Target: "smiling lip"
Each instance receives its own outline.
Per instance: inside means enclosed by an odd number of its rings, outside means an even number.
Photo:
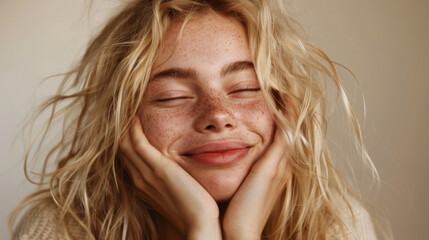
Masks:
[[[247,155],[250,148],[248,144],[241,142],[231,141],[226,142],[221,142],[206,144],[190,150],[182,154],[182,155],[191,160],[199,163],[203,165],[214,166],[223,166],[233,164],[241,160]]]

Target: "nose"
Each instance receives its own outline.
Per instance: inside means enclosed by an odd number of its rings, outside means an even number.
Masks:
[[[213,132],[220,132],[234,129],[236,126],[236,120],[232,106],[225,97],[220,94],[210,94],[201,99],[200,102],[196,108],[195,128],[200,132],[204,133]]]

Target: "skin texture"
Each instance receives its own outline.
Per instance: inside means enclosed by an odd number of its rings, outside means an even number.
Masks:
[[[162,226],[165,239],[260,239],[263,229],[291,174],[281,133],[275,126],[258,87],[255,71],[251,65],[246,35],[243,27],[235,20],[213,13],[209,13],[191,20],[184,29],[183,36],[175,49],[177,35],[182,23],[175,23],[165,36],[166,44],[156,65],[154,78],[148,87],[140,115],[136,117],[130,131],[123,136],[120,147],[123,154],[122,158],[138,192],[144,200],[160,213],[164,220]],[[226,141],[234,141],[246,146],[245,154],[231,163],[215,166],[204,164],[186,156],[186,152],[202,145]],[[248,63],[235,65],[232,69],[230,64],[244,61]]]
[[[223,75],[222,71],[230,64],[242,61],[247,61],[251,63],[247,38],[244,27],[235,20],[213,14],[209,14],[199,19],[188,22],[183,32],[183,35],[175,50],[177,37],[181,27],[181,22],[174,24],[165,37],[165,46],[162,50],[159,60],[155,64],[155,76],[160,72],[170,69],[192,70],[196,76],[160,76],[150,82],[140,116],[145,134],[150,143],[163,154],[176,162],[205,188],[216,201],[228,201],[237,190],[249,171],[252,165],[266,150],[273,138],[274,124],[261,93],[254,90],[259,88],[254,68],[248,64],[237,70]],[[235,164],[219,167],[208,167],[186,158],[180,154],[186,151],[205,144],[225,141],[238,141],[250,146],[250,151],[242,160]],[[173,98],[177,99],[159,102],[158,99]]]

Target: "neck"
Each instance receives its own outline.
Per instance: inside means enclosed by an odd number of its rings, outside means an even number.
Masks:
[[[223,219],[223,218],[227,209],[229,202],[220,202],[218,203],[219,213],[219,217],[221,224]]]

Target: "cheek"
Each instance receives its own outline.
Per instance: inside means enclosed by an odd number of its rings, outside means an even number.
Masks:
[[[240,119],[250,130],[255,132],[259,135],[266,141],[270,141],[274,131],[274,121],[268,108],[263,98],[261,98],[241,106],[237,106],[236,110],[239,114],[237,115]]]
[[[149,142],[156,148],[161,152],[167,153],[168,147],[176,140],[182,135],[182,131],[186,123],[189,122],[183,115],[180,111],[165,111],[151,108],[147,108],[142,111],[143,112],[140,116],[142,124],[143,130]]]

